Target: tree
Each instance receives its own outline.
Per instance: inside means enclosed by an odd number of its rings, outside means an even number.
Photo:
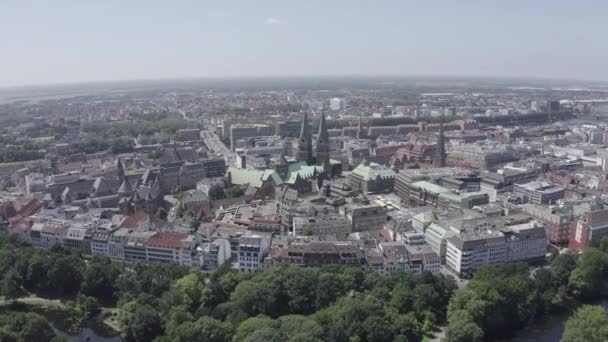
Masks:
[[[229,341],[232,339],[233,330],[231,325],[227,323],[223,323],[210,317],[203,316],[195,322],[195,327],[197,331],[204,341],[214,342],[218,342]]]
[[[324,272],[319,276],[317,284],[315,305],[317,310],[327,306],[334,302],[335,300],[343,294],[344,290],[339,278],[335,273]]]
[[[425,311],[430,310],[434,312],[440,313],[440,309],[442,308],[440,296],[435,289],[431,284],[421,284],[414,289],[413,301],[413,305],[417,312],[421,313]]]
[[[241,322],[236,331],[234,339],[235,342],[239,342],[245,340],[256,331],[260,329],[272,329],[270,330],[279,329],[280,323],[266,316],[262,315],[257,315],[259,316],[251,317]]]
[[[377,316],[381,317],[385,314],[383,305],[370,296],[364,299],[343,297],[331,306],[316,313],[314,318],[328,331],[327,338],[333,341],[347,341],[352,338],[365,338],[366,333],[363,323],[370,317]]]
[[[482,340],[483,336],[483,332],[479,326],[474,321],[469,313],[463,310],[459,310],[450,314],[449,325],[446,332],[446,342],[477,342]]]
[[[194,271],[185,276],[181,278],[176,280],[173,286],[182,293],[186,305],[193,309],[197,308],[200,304],[201,297],[202,291],[204,287],[204,280],[201,272]]]
[[[172,332],[170,336],[170,341],[177,341],[181,342],[194,341],[219,342],[230,341],[232,337],[232,331],[231,326],[209,317],[204,316],[195,322],[187,321],[177,327],[174,332]]]
[[[120,321],[125,341],[143,342],[152,340],[163,333],[162,326],[162,321],[158,312],[152,306],[145,304],[143,305],[136,302],[126,304],[122,309]]]
[[[284,337],[279,330],[275,330],[268,328],[264,328],[255,331],[255,332],[244,340],[246,342],[284,342],[285,338]]]
[[[239,283],[230,296],[230,301],[236,310],[232,313],[235,315],[254,316],[252,315],[264,314],[273,317],[277,317],[283,312],[288,311],[288,305],[286,301],[284,290],[284,285],[280,273],[274,271],[264,274],[264,278],[254,281],[250,280],[246,280]]]
[[[187,322],[190,322],[194,320],[193,315],[189,312],[182,306],[174,306],[170,308],[169,317],[166,322],[165,326],[167,335],[172,336],[178,336],[176,331],[178,327]]]
[[[278,318],[278,321],[280,325],[280,329],[283,335],[287,338],[292,338],[298,335],[306,334],[306,335],[318,338],[321,338],[323,335],[323,330],[321,326],[314,320],[304,316],[300,315],[285,315]]]
[[[28,267],[25,279],[25,286],[28,290],[35,291],[39,291],[46,288],[48,282],[47,275],[47,271],[50,267],[51,261],[46,257],[36,252],[32,256],[29,260]]]
[[[51,340],[55,335],[49,322],[44,317],[37,314],[27,313],[21,317],[23,317],[23,323],[19,329],[18,328],[19,334],[19,340],[23,341],[40,342],[45,342]]]
[[[116,280],[120,274],[120,270],[114,262],[113,264],[109,258],[99,258],[95,257],[89,262],[83,273],[82,291],[84,294],[105,300],[110,300],[114,298],[115,294],[115,289],[114,285]]]
[[[2,280],[0,292],[6,299],[15,299],[19,297],[22,291],[21,288],[21,281],[22,283],[21,275],[15,270],[11,268],[4,276]]]
[[[87,296],[83,302],[81,307],[84,315],[87,318],[92,318],[94,317],[101,312],[101,308],[96,298],[89,296]]]
[[[584,305],[576,311],[574,315],[567,320],[565,327],[564,334],[562,335],[561,342],[601,342],[608,341],[608,312],[600,306]]]
[[[366,319],[363,323],[363,328],[367,342],[374,342],[393,341],[393,333],[390,326],[388,326],[383,318],[378,316],[371,316]]]
[[[602,252],[607,253],[608,253],[608,236],[605,236],[601,239],[599,248]]]
[[[435,329],[435,326],[432,320],[426,319],[425,319],[422,326],[422,332],[426,335],[431,335]]]
[[[588,298],[598,297],[603,286],[603,276],[605,272],[608,259],[604,253],[597,249],[593,248],[588,248],[582,254],[576,267],[572,272],[569,278],[569,288],[571,288],[574,294],[577,296]]]
[[[65,295],[74,294],[80,290],[82,278],[82,275],[80,270],[82,266],[82,260],[77,256],[61,256],[55,260],[53,264],[50,268],[47,273],[50,288],[55,290],[60,295]]]
[[[576,268],[577,264],[577,255],[572,252],[566,252],[568,253],[561,254],[556,257],[551,264],[551,269],[554,273],[558,280],[560,285],[567,285],[568,283],[571,272]]]
[[[314,312],[316,297],[316,286],[318,283],[318,270],[311,268],[298,269],[290,267],[285,270],[285,280],[286,294],[289,299],[288,304],[290,313],[307,314]]]
[[[133,146],[130,140],[124,137],[120,137],[112,140],[110,147],[113,154],[117,154],[131,152],[133,151]]]
[[[402,284],[399,284],[393,289],[390,303],[397,309],[400,311],[398,312],[406,313],[412,310],[413,306],[413,295],[411,290]]]
[[[392,323],[392,329],[393,333],[396,337],[399,336],[406,339],[408,341],[417,341],[422,339],[422,328],[420,324],[416,319],[412,312],[407,314],[397,316]]]
[[[295,335],[288,339],[288,342],[322,342],[325,341],[321,338],[315,336],[308,333],[300,333],[296,335]]]

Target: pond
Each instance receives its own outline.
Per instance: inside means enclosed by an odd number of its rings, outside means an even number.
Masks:
[[[98,321],[85,321],[80,328],[70,324],[70,318],[60,313],[47,313],[46,316],[51,323],[56,334],[63,337],[72,342],[86,342],[90,341],[113,342],[120,342],[121,340],[120,336],[118,333],[102,322]]]
[[[565,327],[565,323],[572,313],[565,312],[560,314],[549,315],[541,321],[533,324],[518,332],[511,338],[503,340],[505,342],[554,342],[560,340]],[[602,302],[590,303],[594,305],[602,305],[603,307],[608,309],[608,301],[600,301]]]
[[[85,342],[90,341],[113,342],[121,342],[120,334],[107,325],[100,321],[93,321],[91,320],[83,322],[80,319],[73,311],[60,306],[48,305],[29,305],[20,303],[12,306],[10,310],[25,312],[35,312],[45,317],[51,324],[56,335],[63,337],[72,342]]]
[[[82,328],[78,335],[73,335],[66,332],[58,329],[54,327],[55,334],[65,338],[71,342],[91,342],[95,341],[106,342],[118,342],[122,341],[119,335],[110,336],[106,336],[93,328],[87,327]]]

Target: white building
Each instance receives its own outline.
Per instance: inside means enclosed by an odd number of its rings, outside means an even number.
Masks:
[[[158,232],[147,239],[145,243],[146,255],[147,262],[164,262],[162,263],[173,262],[187,266],[192,266],[192,257],[195,244],[194,236],[186,233],[178,232]]]
[[[270,248],[270,235],[254,234],[256,235],[241,236],[238,241],[238,258],[239,270],[242,272],[250,272],[254,271],[260,267]]]
[[[213,269],[217,268],[221,266],[230,259],[231,255],[231,249],[230,242],[226,239],[217,239],[213,241],[199,246],[199,249],[202,255],[203,261],[201,265],[209,269]]]
[[[467,277],[484,266],[495,266],[510,262],[520,261],[533,262],[541,260],[545,257],[547,242],[544,227],[534,221],[526,223],[507,227],[499,230],[479,229],[464,232],[447,239],[446,266],[459,275]]]
[[[335,111],[340,111],[345,109],[346,103],[344,99],[340,98],[331,98],[330,101],[330,110]]]
[[[394,271],[399,270],[416,273],[419,273],[425,270],[434,273],[439,272],[441,267],[441,260],[437,254],[427,245],[423,245],[409,246],[401,242],[382,242],[377,249],[373,249],[366,251],[366,259],[368,268],[382,275],[387,275]]]
[[[509,226],[507,230],[506,228],[503,232],[507,241],[507,255],[508,261],[534,261],[544,259],[547,251],[547,239],[545,230],[543,226],[534,221],[527,223]]]
[[[426,242],[430,245],[431,249],[442,259],[440,260],[445,260],[446,256],[447,244],[448,239],[455,235],[457,233],[450,229],[446,228],[432,222],[424,231],[425,237]]]

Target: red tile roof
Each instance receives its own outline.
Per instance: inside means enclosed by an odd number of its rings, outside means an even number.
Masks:
[[[188,238],[190,234],[179,232],[160,232],[150,237],[147,243],[147,247],[152,247],[167,248],[178,249],[182,247],[182,241]]]

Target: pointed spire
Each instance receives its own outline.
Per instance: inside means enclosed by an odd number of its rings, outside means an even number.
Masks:
[[[329,157],[330,151],[329,140],[326,121],[325,118],[325,112],[323,111],[321,115],[319,127],[319,134],[316,143],[316,154],[317,164],[323,166],[325,172],[329,171]]]
[[[117,161],[117,175],[119,178],[119,179],[123,180],[125,176],[125,168],[123,162],[121,158],[118,158]]]
[[[325,111],[323,110],[321,115],[319,127],[319,136],[317,142],[318,143],[320,141],[324,143],[328,142],[329,138],[328,137],[327,125],[326,124]]]
[[[131,193],[132,193],[133,189],[130,183],[127,178],[124,178],[124,179],[117,192],[120,195],[127,195]]]
[[[362,139],[362,114],[360,114],[358,120],[357,134],[356,138],[358,139]]]
[[[303,118],[301,126],[300,141],[301,141],[307,138],[310,133],[309,130],[310,132],[308,121],[308,114],[306,109],[305,109]]]
[[[434,166],[439,167],[444,167],[446,166],[446,162],[445,139],[444,134],[443,119],[440,124],[435,153],[435,156],[433,162]]]
[[[283,151],[281,151],[279,157],[279,165],[288,165],[287,158],[286,160],[285,152]]]
[[[312,142],[312,133],[309,126],[308,119],[308,114],[306,108],[302,122],[300,138],[299,137],[297,153],[296,157],[298,161],[303,161],[309,164],[314,163],[313,149]]]
[[[279,158],[279,160],[275,167],[275,171],[284,179],[286,177],[289,170],[289,166],[287,161],[285,155],[284,151],[281,151]]]

